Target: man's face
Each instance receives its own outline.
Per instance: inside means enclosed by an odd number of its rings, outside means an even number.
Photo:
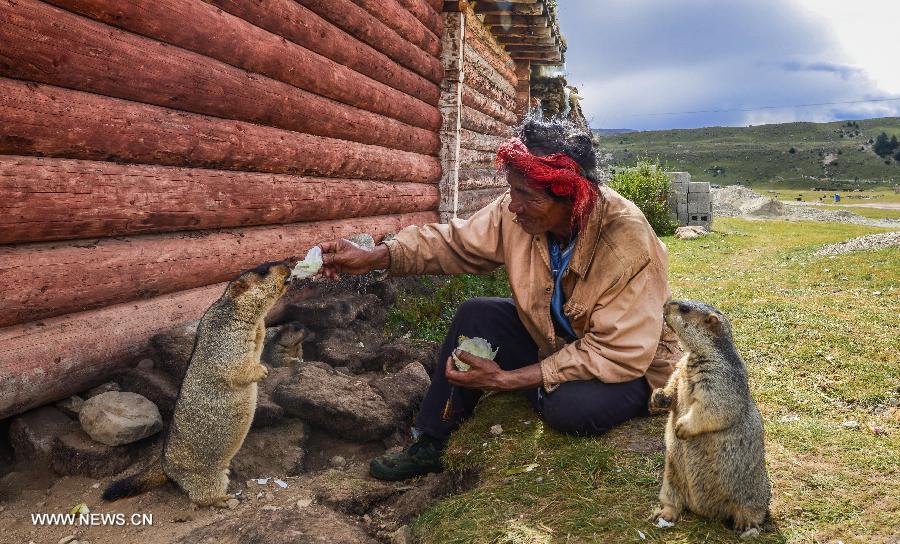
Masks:
[[[515,214],[518,224],[528,233],[534,235],[543,234],[549,231],[566,238],[570,232],[572,208],[570,204],[552,198],[542,190],[536,189],[530,186],[523,175],[513,168],[509,168],[507,172],[507,180],[509,184],[511,198],[508,208],[511,213]]]

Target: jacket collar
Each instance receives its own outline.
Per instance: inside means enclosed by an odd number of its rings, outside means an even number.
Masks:
[[[578,236],[572,257],[568,269],[582,278],[586,275],[594,257],[601,233],[603,220],[607,205],[604,189],[605,187],[601,185],[598,191],[597,201],[587,223]]]

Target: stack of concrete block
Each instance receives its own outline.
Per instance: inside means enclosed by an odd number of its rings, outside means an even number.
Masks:
[[[670,209],[676,217],[680,226],[691,225],[698,225],[710,230],[712,226],[712,206],[710,190],[710,184],[706,182],[692,182],[690,174],[686,172],[668,172],[670,180],[670,190],[668,198],[668,204]]]

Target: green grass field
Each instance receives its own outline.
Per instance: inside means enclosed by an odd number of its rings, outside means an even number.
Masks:
[[[690,242],[665,238],[671,254],[670,281],[676,297],[699,299],[719,307],[733,320],[736,342],[749,368],[752,391],[766,424],[768,469],[773,482],[772,516],[777,529],[754,540],[760,542],[892,542],[900,532],[900,411],[894,406],[900,398],[900,248],[820,258],[812,254],[821,246],[879,230],[846,224],[792,223],[720,219],[711,235]],[[479,468],[481,476],[477,487],[432,505],[412,528],[421,541],[435,543],[642,542],[691,543],[740,541],[720,523],[689,516],[671,529],[657,529],[646,520],[655,507],[663,464],[661,441],[665,420],[660,416],[633,421],[598,439],[566,437],[545,427],[518,394],[494,395],[480,404],[475,417],[453,436],[445,461],[453,470]],[[439,340],[457,303],[471,295],[509,293],[501,272],[487,277],[462,277],[441,285],[436,296],[402,297],[391,318],[395,328]],[[493,437],[487,429],[499,422],[505,432]],[[858,428],[846,428],[842,422],[858,421]]]
[[[753,186],[773,183],[785,188],[806,189],[817,186],[825,186],[837,188],[900,184],[900,162],[876,156],[867,142],[883,132],[900,137],[900,118],[882,118],[857,121],[858,127],[847,127],[845,122],[821,123],[794,123],[763,125],[751,127],[712,127],[693,129],[639,132],[600,137],[599,144],[601,151],[613,154],[612,164],[632,165],[640,158],[659,159],[666,169],[690,172],[694,181],[707,181],[724,185],[740,182]],[[828,183],[817,181],[822,176],[839,181]],[[830,153],[835,160],[827,165],[823,164]]]

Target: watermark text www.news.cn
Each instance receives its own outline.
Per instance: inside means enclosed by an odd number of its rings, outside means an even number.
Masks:
[[[142,513],[127,514],[121,513],[99,513],[77,514],[43,513],[31,513],[32,524],[36,526],[56,526],[60,525],[71,526],[149,526],[153,525],[153,515]]]

